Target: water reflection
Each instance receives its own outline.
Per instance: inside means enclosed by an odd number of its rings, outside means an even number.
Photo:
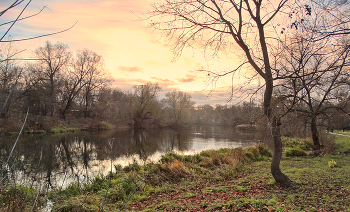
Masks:
[[[107,173],[110,169],[110,160],[114,164],[126,165],[135,160],[141,163],[149,161],[157,161],[162,154],[169,151],[186,152],[198,152],[203,150],[224,148],[241,147],[251,146],[255,144],[255,139],[254,134],[244,134],[238,133],[229,128],[206,126],[202,126],[189,129],[176,131],[172,130],[133,130],[127,129],[123,130],[96,132],[81,132],[69,134],[57,135],[39,135],[21,136],[12,156],[9,163],[12,173],[10,181],[14,181],[24,183],[32,183],[34,178],[45,182],[50,187],[56,187],[61,185],[63,181],[67,182],[76,181],[87,181],[92,177],[100,173]],[[7,158],[17,137],[0,137],[0,159],[2,164]]]

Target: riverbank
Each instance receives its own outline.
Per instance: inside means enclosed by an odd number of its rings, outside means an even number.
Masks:
[[[76,118],[67,120],[57,117],[39,117],[29,116],[24,124],[23,133],[28,134],[45,134],[49,133],[53,134],[81,131],[79,130],[85,131],[108,130],[118,128],[122,128],[129,127],[124,124],[120,123],[109,123],[109,122],[93,118]],[[17,135],[20,131],[23,124],[23,120],[17,121],[6,119],[0,119],[0,135]]]
[[[308,156],[298,157],[283,157],[281,164],[281,170],[295,182],[295,186],[290,188],[283,187],[275,183],[269,171],[271,157],[266,148],[261,145],[254,148],[240,149],[223,149],[216,151],[205,151],[196,155],[178,155],[171,153],[164,155],[159,163],[150,163],[143,166],[135,163],[123,168],[119,166],[113,167],[113,175],[96,177],[89,184],[75,183],[62,190],[58,189],[47,194],[38,195],[42,204],[48,196],[54,205],[55,211],[96,211],[101,210],[102,206],[104,211],[153,211],[245,211],[343,211],[348,210],[350,197],[350,166],[349,161],[350,157],[347,153],[350,149],[350,138],[345,136],[335,136],[337,147],[333,153],[314,158],[310,156],[309,147],[309,140],[284,138],[285,150],[297,149],[304,152]],[[2,190],[1,200],[4,204],[0,206],[6,211],[9,206],[6,198],[10,191],[17,196],[12,201],[12,207],[16,207],[25,197],[29,193],[26,207],[30,208],[35,198],[35,191],[30,191],[26,188],[19,187],[15,189]]]
[[[283,187],[275,183],[270,173],[270,160],[269,153],[261,146],[254,148],[212,151],[207,151],[191,156],[182,156],[171,154],[164,156],[159,164],[149,164],[143,167],[135,163],[125,168],[117,167],[111,178],[110,176],[97,178],[90,184],[83,186],[72,185],[61,193],[58,204],[54,208],[58,211],[75,211],[79,210],[94,211],[101,209],[103,202],[105,211],[118,211],[122,208],[126,211],[182,211],[186,210],[195,211],[211,211],[215,210],[224,211],[314,211],[347,210],[350,205],[350,166],[349,162],[350,156],[342,153],[350,150],[350,138],[336,136],[337,149],[334,153],[315,158],[310,156],[300,157],[284,157],[281,162],[282,171],[286,174],[295,182],[295,186],[290,188]],[[52,198],[57,196],[57,192],[52,194]],[[296,144],[295,139],[288,142]]]

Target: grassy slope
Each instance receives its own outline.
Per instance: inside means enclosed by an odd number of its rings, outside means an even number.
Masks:
[[[143,166],[132,164],[123,170],[119,167],[117,173],[113,176],[104,208],[104,211],[118,211],[126,201],[135,188],[137,183],[140,187],[127,203],[124,211],[252,211],[350,211],[350,157],[342,153],[350,149],[350,137],[336,136],[336,140],[339,145],[335,153],[321,157],[313,158],[309,156],[305,157],[284,157],[281,162],[282,171],[286,174],[295,182],[295,186],[291,188],[282,187],[274,182],[270,172],[270,158],[259,155],[256,150],[229,150],[207,151],[195,156],[187,157],[170,154],[163,158],[162,163]],[[109,177],[96,178],[92,183],[82,187],[72,185],[61,193],[60,202],[55,206],[56,211],[96,211],[100,209],[109,184]],[[328,163],[334,159],[338,167],[331,168]],[[248,158],[256,162],[247,162]],[[50,194],[55,197],[55,193]]]
[[[255,162],[249,165],[243,173],[235,177],[215,180],[211,179],[201,179],[190,182],[183,182],[177,187],[170,192],[166,191],[150,195],[146,200],[140,201],[136,201],[131,205],[130,209],[135,211],[140,210],[150,211],[169,210],[181,211],[185,209],[189,209],[193,211],[210,211],[214,210],[223,211],[290,211],[350,211],[350,156],[338,155],[325,155],[327,156],[314,158],[308,157],[296,157],[284,158],[281,163],[282,171],[286,174],[297,184],[291,188],[282,187],[274,183],[273,179],[269,172],[270,161],[265,161]],[[337,152],[350,149],[350,137],[345,137],[337,136],[337,140],[340,145]],[[327,163],[332,160],[336,161],[338,167],[334,168],[330,168]]]

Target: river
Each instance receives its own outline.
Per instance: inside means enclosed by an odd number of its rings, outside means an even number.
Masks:
[[[254,146],[256,142],[255,134],[251,133],[240,133],[235,131],[231,128],[214,126],[197,126],[181,130],[162,129],[142,130],[124,129],[107,131],[93,132],[82,131],[77,133],[57,134],[33,135],[22,135],[17,144],[10,159],[9,164],[6,169],[10,170],[6,180],[20,184],[30,184],[34,182],[39,186],[43,182],[51,188],[56,188],[74,181],[85,182],[99,174],[107,174],[111,169],[111,161],[113,170],[115,165],[119,164],[123,166],[136,161],[140,164],[151,161],[157,162],[162,155],[168,152],[173,151],[182,154],[193,154],[205,150],[225,148],[230,148]],[[16,139],[16,135],[12,137],[0,137],[0,161],[2,165],[6,161]],[[2,170],[3,177],[5,172]]]

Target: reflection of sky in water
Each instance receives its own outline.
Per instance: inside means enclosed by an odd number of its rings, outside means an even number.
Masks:
[[[109,145],[110,138],[115,138],[112,156],[112,168],[115,173],[114,166],[118,164],[124,167],[135,161],[140,164],[148,162],[157,162],[164,153],[171,151],[186,155],[198,153],[205,150],[216,150],[222,148],[227,148],[246,147],[255,145],[256,141],[253,134],[242,134],[235,132],[230,128],[210,127],[184,131],[163,130],[143,131],[102,132],[106,134],[82,132],[76,134],[35,137],[25,137],[24,135],[15,150],[18,155],[15,170],[17,178],[17,182],[21,181],[26,184],[32,182],[32,177],[20,166],[25,167],[30,164],[32,168],[37,167],[38,159],[41,153],[47,158],[43,159],[42,164],[46,164],[46,167],[52,167],[50,178],[53,186],[60,187],[64,181],[66,185],[74,181],[87,182],[99,174],[107,174],[111,169],[111,149]],[[0,145],[4,148],[11,149],[11,141],[0,141]],[[41,176],[45,177],[48,171],[44,170]],[[1,157],[5,158],[7,155],[2,153]],[[36,173],[36,177],[40,177],[41,173]],[[84,167],[84,163],[89,165]],[[85,153],[86,158],[82,157]]]
[[[206,138],[208,139],[200,138],[192,138],[189,142],[190,149],[186,150],[182,150],[174,149],[173,152],[180,154],[187,155],[191,155],[207,150],[217,150],[223,148],[233,148],[254,146],[256,143],[256,141],[243,141],[245,140],[237,141],[230,141],[230,139],[222,139]],[[101,174],[106,174],[110,172],[111,168],[111,160],[93,160],[90,161],[88,173],[83,171],[79,174],[71,175],[66,178],[66,183],[76,181],[78,176],[81,182],[85,182],[92,178]],[[133,163],[135,161],[139,164],[143,164],[149,162],[158,162],[162,155],[163,155],[167,152],[158,151],[148,156],[146,161],[140,159],[139,155],[136,154],[128,156],[123,156],[116,158],[112,161],[112,169],[114,173],[115,171],[114,165],[126,166]],[[63,177],[59,177],[56,185],[61,185],[63,181]],[[84,170],[83,166],[78,166],[75,170]]]
[[[221,139],[219,140],[212,138],[205,139],[201,138],[194,138],[190,140],[191,146],[191,150],[195,151],[196,152],[200,152],[206,150],[217,150],[223,148],[233,148],[254,146],[256,143],[256,141],[242,141],[244,140],[238,141],[231,141],[228,139]]]

